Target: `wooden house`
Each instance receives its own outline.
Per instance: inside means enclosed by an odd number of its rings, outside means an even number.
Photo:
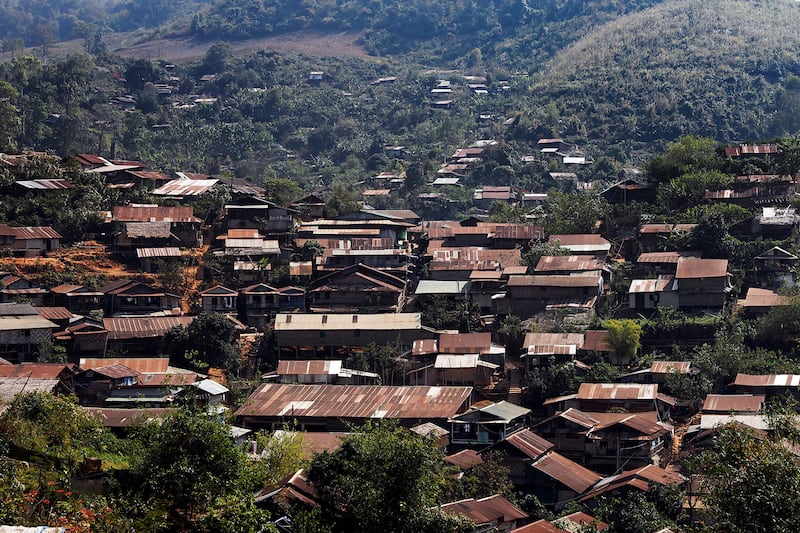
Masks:
[[[309,284],[310,307],[313,312],[394,312],[402,310],[405,302],[406,290],[406,283],[404,279],[361,263],[353,265],[318,278]]]

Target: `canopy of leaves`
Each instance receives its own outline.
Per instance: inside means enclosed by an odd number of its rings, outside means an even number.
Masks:
[[[449,524],[443,531],[454,531],[453,522],[430,508],[437,505],[446,479],[446,472],[442,467],[442,451],[432,440],[400,427],[394,422],[387,421],[365,426],[354,435],[343,440],[341,445],[335,452],[324,452],[313,459],[308,476],[315,484],[323,501],[323,511],[329,519],[337,524],[339,530],[357,532],[391,531],[398,532],[435,531],[433,524]]]

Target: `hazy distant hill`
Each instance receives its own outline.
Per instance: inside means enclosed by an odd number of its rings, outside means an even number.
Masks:
[[[619,141],[628,139],[648,141],[674,138],[683,133],[692,133],[730,140],[767,137],[800,130],[800,70],[800,3],[790,0],[777,0],[769,2],[738,0],[685,0],[663,4],[616,20],[591,33],[559,54],[541,75],[534,89],[536,101],[553,105],[539,107],[541,118],[556,114],[576,133],[582,133],[587,137]]]
[[[650,7],[661,0],[539,0],[307,0],[218,0],[207,10],[193,16],[190,30],[193,35],[213,39],[237,39],[277,34],[305,29],[319,31],[361,31],[363,43],[367,50],[376,55],[406,55],[415,61],[430,62],[452,61],[466,56],[469,61],[492,60],[504,67],[528,66],[542,61],[597,26],[621,15]]]

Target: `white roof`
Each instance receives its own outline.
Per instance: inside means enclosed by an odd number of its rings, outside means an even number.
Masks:
[[[220,395],[229,392],[229,389],[213,380],[209,379],[205,379],[191,384],[196,387],[201,391],[213,395]]]
[[[764,430],[769,430],[770,428],[768,421],[765,415],[755,414],[727,414],[723,415],[707,414],[701,415],[700,429],[711,429],[715,427],[728,424],[734,422],[740,423],[755,429]]]
[[[436,357],[434,368],[441,369],[451,369],[474,368],[478,367],[479,354],[473,354],[457,355],[451,354],[441,354]]]

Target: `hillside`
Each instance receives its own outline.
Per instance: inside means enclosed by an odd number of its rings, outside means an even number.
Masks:
[[[684,0],[664,4],[618,19],[593,32],[558,54],[541,74],[533,89],[537,103],[554,103],[549,106],[537,106],[539,119],[552,121],[562,119],[568,134],[591,139],[605,139],[610,142],[633,141],[656,142],[673,139],[685,132],[723,140],[764,138],[797,131],[800,121],[800,81],[794,75],[800,73],[800,59],[797,55],[800,39],[800,4],[787,0],[767,3],[742,0]]]

